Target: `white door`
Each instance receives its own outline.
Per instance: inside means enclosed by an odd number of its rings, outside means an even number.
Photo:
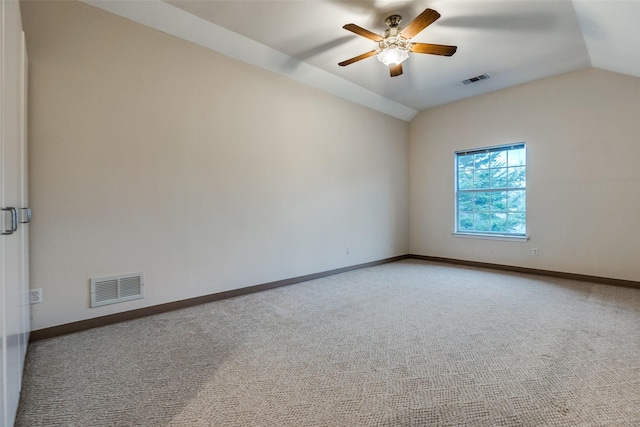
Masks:
[[[1,334],[0,341],[0,397],[2,401],[0,405],[0,426],[8,426],[6,390],[7,391],[5,374],[6,360],[6,323],[5,308],[6,304],[5,287],[5,244],[4,233],[6,229],[5,212],[4,210],[0,212],[0,227],[3,234],[0,238],[0,330]],[[5,47],[4,49],[5,29],[4,20],[5,15],[4,6],[4,0],[2,0],[0,11],[0,207],[5,208],[5,190],[4,165],[5,157],[4,153],[5,127],[4,121],[5,95],[3,91],[4,81]]]
[[[24,45],[19,6],[17,0],[1,0],[0,15],[0,184],[1,229],[3,233],[0,237],[0,327],[1,334],[0,383],[2,403],[0,407],[0,425],[9,426],[13,424],[18,404],[24,358],[28,336],[28,325],[29,307],[27,303],[25,291],[28,287],[27,277],[28,253],[25,244],[28,238],[27,225],[19,223],[26,198],[26,136],[25,125],[26,93],[24,89],[26,56],[23,55]]]

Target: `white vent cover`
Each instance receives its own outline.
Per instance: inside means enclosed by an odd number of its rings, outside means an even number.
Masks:
[[[129,274],[114,276],[95,278],[91,278],[91,308],[125,301],[144,298],[144,286],[143,273]]]

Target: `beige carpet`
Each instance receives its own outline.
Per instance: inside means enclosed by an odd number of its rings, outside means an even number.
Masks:
[[[416,261],[402,261],[79,333],[30,345],[17,426],[556,426],[640,426],[640,290]]]

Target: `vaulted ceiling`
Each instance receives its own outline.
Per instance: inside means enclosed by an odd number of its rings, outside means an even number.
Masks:
[[[554,0],[487,0],[483,1],[441,0],[373,0],[369,1],[317,0],[192,1],[188,0],[147,1],[85,0],[85,2],[232,57],[286,76],[399,118],[409,120],[419,111],[457,100],[592,66],[612,71],[640,77],[640,27],[636,23],[640,13],[640,1]],[[343,24],[353,23],[379,34],[386,30],[385,18],[396,13],[403,17],[402,27],[427,8],[437,10],[442,17],[414,37],[412,41],[459,46],[453,57],[414,54],[403,64],[404,74],[391,78],[387,67],[372,57],[344,67],[337,66],[339,62],[376,48],[377,43],[342,29]],[[491,78],[465,85],[461,81],[485,73]]]

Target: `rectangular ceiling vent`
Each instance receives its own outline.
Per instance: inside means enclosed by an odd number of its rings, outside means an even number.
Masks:
[[[477,82],[483,80],[491,78],[485,73],[486,74],[484,74],[467,79],[462,81],[463,84],[466,85]]]
[[[91,278],[91,308],[95,307],[142,298],[144,297],[144,286],[143,273],[130,274],[96,278]]]

